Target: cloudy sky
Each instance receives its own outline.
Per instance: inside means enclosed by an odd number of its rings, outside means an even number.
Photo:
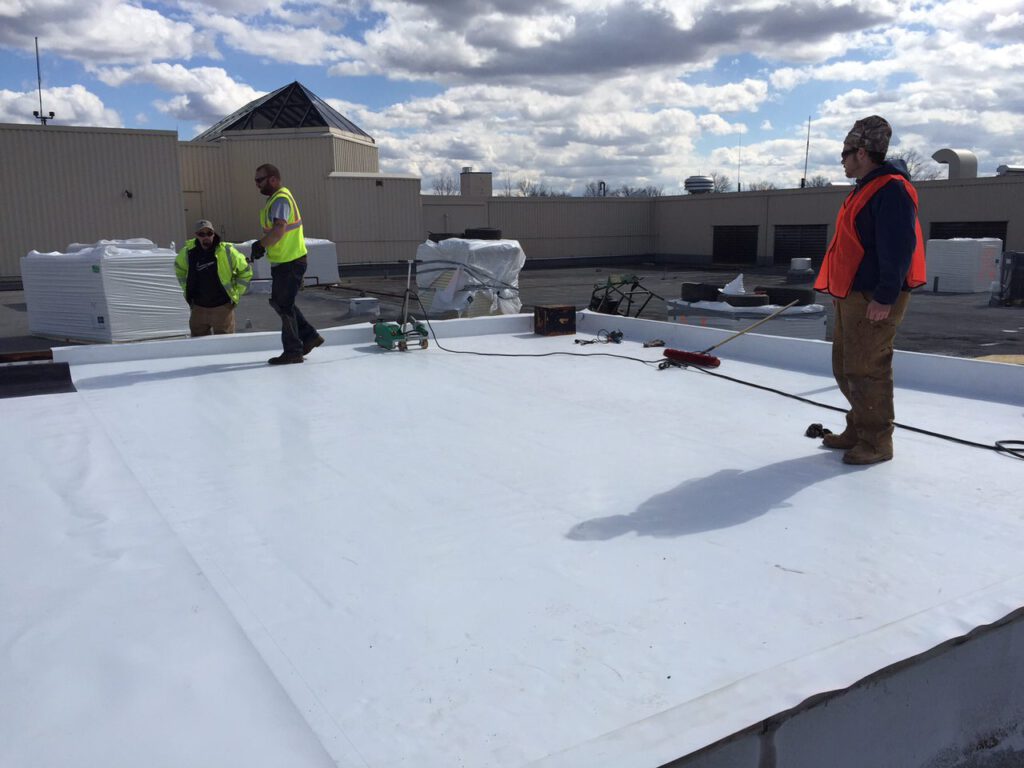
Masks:
[[[1024,0],[875,0],[869,3],[828,0],[520,0],[224,0],[164,2],[109,0],[0,0],[0,122],[28,123],[39,106],[34,38],[40,38],[43,107],[61,124],[176,130],[183,140],[265,93],[298,79],[377,140],[383,171],[418,174],[429,192],[433,179],[466,166],[494,172],[496,192],[523,179],[579,195],[588,182],[662,187],[666,194],[680,193],[685,177],[717,171],[745,184],[768,180],[781,187],[797,186],[804,170],[809,117],[811,134],[807,174],[842,179],[838,163],[842,139],[854,119],[877,112],[894,125],[893,149],[915,150],[925,159],[944,146],[975,151],[981,175],[992,175],[1000,164],[1024,165]]]

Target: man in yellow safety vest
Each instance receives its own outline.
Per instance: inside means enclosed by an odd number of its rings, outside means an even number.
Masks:
[[[296,304],[297,295],[303,284],[303,277],[307,268],[306,248],[300,212],[293,195],[282,183],[279,169],[272,164],[262,164],[257,168],[254,180],[262,194],[268,198],[260,214],[262,237],[252,244],[252,259],[267,257],[271,264],[272,285],[270,303],[282,320],[282,354],[267,360],[272,365],[302,363],[305,355],[324,342],[323,338],[306,319]]]

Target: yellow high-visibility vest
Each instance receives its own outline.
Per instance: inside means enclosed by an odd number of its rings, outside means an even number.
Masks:
[[[240,298],[246,291],[252,278],[252,267],[234,245],[221,241],[217,247],[215,253],[218,278],[233,305],[237,305]],[[188,240],[176,256],[175,267],[176,276],[183,292],[187,291],[188,253],[197,245],[197,239],[193,238]],[[190,298],[186,295],[186,301]]]
[[[273,221],[270,217],[270,213],[273,203],[282,196],[290,203],[290,215],[287,225],[285,235],[275,244],[267,249],[267,258],[273,264],[284,263],[293,261],[306,255],[307,251],[305,244],[301,215],[294,198],[286,187],[282,187],[269,197],[261,212],[260,217],[261,228],[265,236],[273,230]]]

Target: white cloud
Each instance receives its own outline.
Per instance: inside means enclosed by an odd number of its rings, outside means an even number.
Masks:
[[[343,36],[336,35],[317,27],[307,26],[294,26],[278,21],[255,25],[243,17],[236,18],[212,14],[203,18],[204,30],[219,35],[227,49],[239,51],[274,62],[304,65],[326,65],[344,56],[351,56],[359,49],[358,45]]]
[[[82,126],[122,127],[123,123],[117,112],[104,106],[101,99],[81,85],[73,85],[67,87],[45,88],[42,93],[43,110],[47,113],[52,111],[56,114],[51,124]],[[39,110],[39,95],[37,91],[18,92],[0,89],[0,122],[25,124],[38,122],[32,113]]]
[[[153,85],[165,92],[177,94],[170,99],[153,101],[158,110],[179,120],[215,122],[264,94],[244,84],[236,82],[223,68],[203,67],[191,69],[175,64],[148,64],[139,67],[102,69],[97,74],[101,81],[108,85],[143,84]]]
[[[81,100],[68,100],[67,113],[98,125],[121,119],[87,90],[93,84],[112,103],[108,88],[148,93],[146,101],[122,106],[136,122],[206,126],[262,94],[243,80],[265,77],[237,67],[239,57],[260,59],[280,78],[259,85],[272,89],[312,71],[346,77],[374,75],[385,85],[375,104],[393,87],[434,96],[397,97],[378,109],[343,99],[350,81],[313,89],[378,140],[385,169],[431,174],[465,164],[541,179],[563,189],[600,177],[615,186],[649,179],[669,187],[700,169],[733,168],[742,150],[743,177],[793,185],[803,173],[807,115],[814,115],[808,173],[838,174],[837,149],[854,118],[883,113],[895,127],[894,145],[912,147],[925,156],[946,145],[974,148],[983,167],[1021,161],[1024,131],[1024,8],[1021,0],[877,0],[869,6],[849,0],[303,0],[284,4],[270,0],[100,0],[92,5],[64,0],[0,0],[0,49],[17,50],[27,72],[2,103],[14,104],[32,92],[31,41],[38,33],[45,58],[58,56],[83,63]],[[218,66],[189,66],[199,57]],[[747,127],[760,126],[748,145]]]
[[[190,25],[162,15],[158,10],[144,7],[136,3],[105,0],[84,3],[77,0],[7,0],[6,5],[0,5],[0,17],[5,21],[0,28],[0,46],[18,50],[32,50],[33,38],[38,36],[41,50],[48,56],[59,55],[65,58],[88,63],[123,63],[187,57],[192,56],[195,33]]]

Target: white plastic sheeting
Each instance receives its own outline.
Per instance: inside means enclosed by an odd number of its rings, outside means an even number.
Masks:
[[[174,272],[175,252],[141,237],[127,240],[105,240],[91,245],[71,244],[67,253],[41,253],[34,250],[21,259],[21,272],[28,312],[29,328],[31,334],[80,341],[112,342],[133,341],[187,334],[189,312]]]
[[[517,240],[482,240],[451,238],[436,243],[429,240],[418,246],[416,256],[418,262],[415,280],[429,302],[427,309],[433,314],[453,311],[465,314],[473,305],[475,314],[515,314],[521,311],[522,305],[518,289],[518,275],[525,263],[526,256]],[[475,311],[482,304],[486,311]]]
[[[743,330],[769,315],[783,308],[778,305],[769,305],[750,307],[734,307],[725,302],[714,302],[708,301],[688,302],[678,299],[668,299],[666,303],[667,317],[672,321],[735,331]],[[776,317],[757,328],[757,333],[808,339],[824,340],[826,333],[826,314],[823,304],[810,304],[786,308]]]
[[[305,242],[307,249],[307,270],[304,277],[306,283],[333,285],[340,281],[336,244],[329,240],[306,238]],[[271,280],[271,265],[268,259],[264,258],[253,262],[253,276],[255,280]],[[236,245],[243,254],[249,257],[251,253],[251,246],[254,241],[250,240]],[[265,290],[256,285],[257,292],[269,292],[269,287]]]
[[[927,288],[940,292],[959,292],[968,293],[987,292],[999,278],[999,267],[1003,246],[999,238],[955,238],[951,239],[930,239],[926,243]]]
[[[811,420],[839,427],[840,415],[689,369],[658,370],[603,353],[660,359],[640,342],[657,337],[683,348],[703,348],[724,332],[622,317],[623,344],[580,347],[569,337],[534,337],[529,315],[434,323],[441,342],[407,355],[374,347],[370,325],[326,330],[327,341],[302,366],[266,367],[274,333],[56,351],[70,362],[78,393],[0,401],[3,504],[0,530],[0,765],[56,765],[437,766],[655,767],[1003,616],[1024,604],[1019,463],[987,452],[899,431],[894,462],[855,469],[802,434]],[[915,380],[914,368],[933,371],[939,394],[899,388],[896,409],[901,421],[982,441],[1018,436],[1023,392],[1015,366],[901,355],[896,382]],[[749,335],[722,349],[722,373],[839,405],[824,343]],[[484,357],[448,354],[440,348],[526,354],[581,351],[591,357]],[[970,398],[1006,377],[1009,402]],[[609,318],[581,312],[580,335],[592,336]],[[759,344],[776,365],[757,364]]]

